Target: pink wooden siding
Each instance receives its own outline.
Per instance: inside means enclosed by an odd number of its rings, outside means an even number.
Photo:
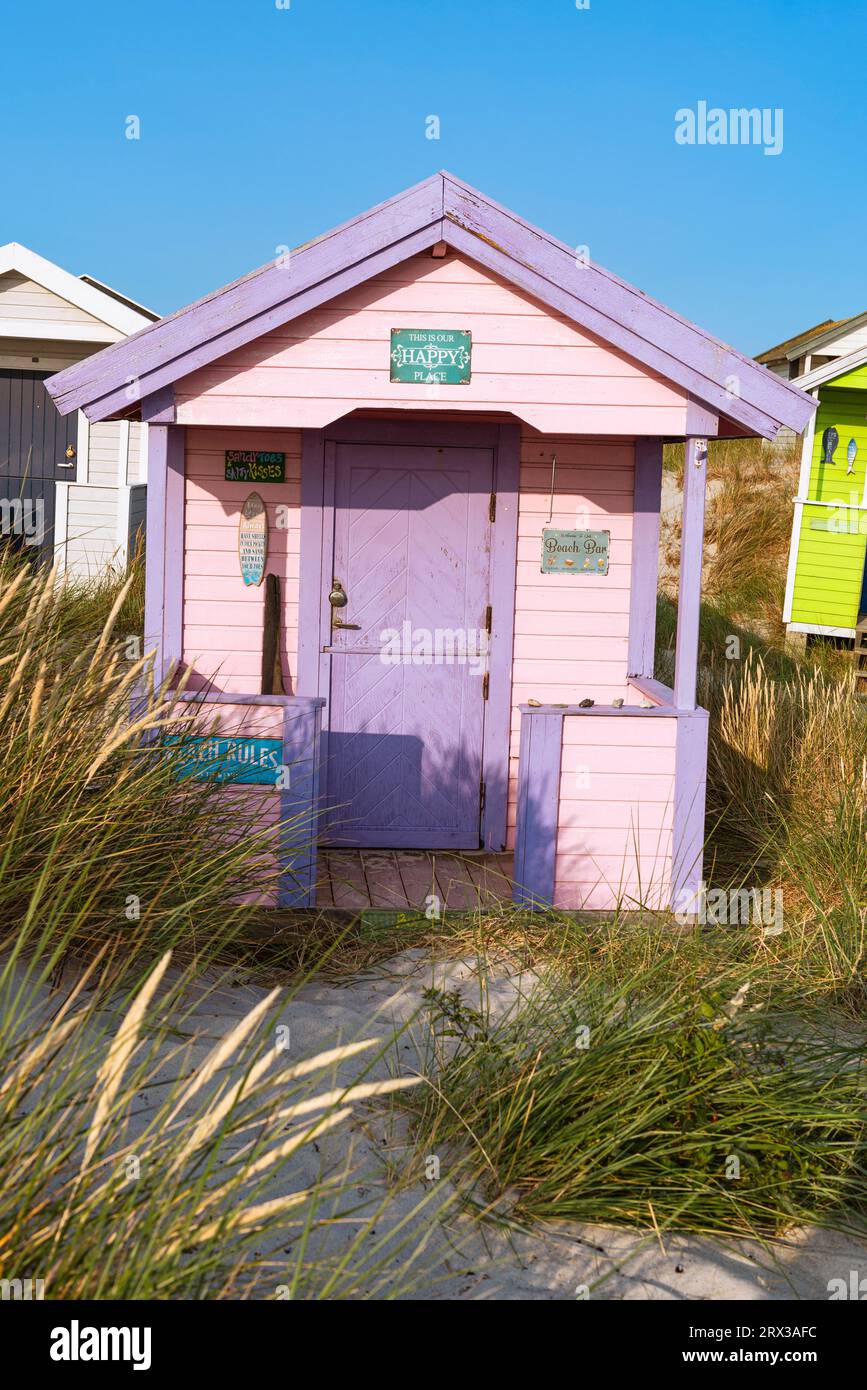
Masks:
[[[257,490],[267,505],[269,528],[269,553],[266,571],[280,576],[283,620],[281,659],[285,692],[294,694],[297,645],[300,523],[300,434],[294,430],[273,431],[189,429],[186,436],[185,534],[183,661],[194,671],[188,688],[199,689],[212,681],[217,691],[252,694],[260,690],[262,650],[264,587],[244,586],[240,577],[237,542],[240,509],[249,492]],[[224,481],[224,451],[233,448],[274,450],[286,453],[286,482],[281,484],[255,484]],[[278,526],[277,505],[285,506],[287,526]]]
[[[197,734],[204,735],[217,732],[228,737],[283,739],[283,708],[278,705],[253,705],[203,701],[195,703]],[[262,787],[253,787],[254,791],[262,791]]]
[[[640,905],[658,909],[667,906],[670,888],[677,719],[673,717],[576,716],[564,719],[554,905],[566,909],[609,910],[619,905],[630,910]]]
[[[543,703],[573,703],[591,697],[598,705],[622,696],[630,704],[639,700],[626,681],[633,489],[634,452],[632,443],[542,436],[528,429],[522,438],[508,821],[510,848],[514,844],[520,704],[534,698]],[[216,690],[247,694],[259,691],[264,589],[244,587],[240,580],[237,555],[238,514],[251,485],[223,481],[224,450],[231,448],[283,449],[287,456],[287,483],[257,486],[269,510],[269,569],[280,575],[284,605],[283,676],[287,693],[298,693],[296,685],[299,562],[300,436],[296,431],[237,431],[195,428],[187,430],[184,611],[184,660],[193,672],[189,688],[198,689],[212,681]],[[607,577],[540,574],[541,532],[548,523],[552,454],[557,456],[552,525],[566,529],[581,526],[611,531],[610,569]],[[275,509],[279,503],[288,508],[288,528],[277,529]]]
[[[637,698],[627,685],[627,661],[635,446],[630,442],[581,440],[544,436],[528,430],[522,436],[519,507],[517,583],[513,668],[508,824],[510,848],[514,846],[520,723],[519,705],[535,699],[544,704],[576,704],[588,697],[598,704],[610,704],[617,697],[636,704]],[[607,530],[611,533],[608,575],[541,574],[541,538],[549,516],[552,455],[557,459],[551,527]]]
[[[237,529],[240,506],[252,485],[223,481],[223,454],[227,448],[280,449],[287,454],[287,483],[258,486],[270,514],[269,568],[281,577],[284,616],[283,675],[286,693],[298,693],[296,679],[300,529],[300,431],[257,427],[274,423],[320,425],[354,409],[403,406],[461,419],[459,412],[513,411],[545,427],[546,434],[526,422],[522,433],[507,844],[514,845],[521,702],[641,701],[626,681],[634,476],[634,434],[684,429],[684,401],[674,389],[470,262],[452,255],[440,262],[424,254],[178,383],[178,421],[187,425],[183,659],[193,670],[192,689],[212,680],[221,692],[254,693],[260,688],[263,588],[244,589],[238,574]],[[432,325],[472,330],[474,383],[470,388],[416,388],[388,385],[387,348],[390,328]],[[549,519],[552,456],[557,458],[551,526],[611,531],[609,575],[541,574],[541,534]],[[289,528],[277,529],[274,507],[289,506]]]
[[[535,428],[550,432],[626,435],[684,433],[686,400],[683,392],[469,260],[452,253],[440,260],[423,253],[176,383],[177,420],[179,424],[322,427],[359,406],[388,409],[480,411],[508,409]],[[466,386],[417,386],[389,383],[390,329],[432,326],[468,330],[473,334],[473,380]]]
[[[283,739],[283,711],[281,707],[237,705],[206,702],[197,706],[196,733],[205,736],[218,733],[227,737],[239,737]],[[273,827],[275,831],[280,821],[281,800],[279,790],[259,785],[230,785],[222,789],[227,801],[227,833],[230,843],[233,837],[249,833],[258,833]],[[280,871],[276,843],[273,853],[267,853],[265,873],[273,879],[273,886],[264,892],[238,892],[237,902],[248,905],[275,906],[277,898],[277,878]]]

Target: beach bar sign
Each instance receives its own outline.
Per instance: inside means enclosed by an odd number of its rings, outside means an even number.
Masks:
[[[184,744],[173,774],[178,778],[212,779],[216,781],[243,784],[275,786],[282,762],[282,741],[277,739],[213,736],[181,740],[181,736],[169,736],[164,740],[167,745]]]
[[[431,329],[392,329],[390,357],[391,365],[390,382],[423,385],[457,385],[470,384],[472,341],[470,331]]]
[[[566,530],[547,528],[543,530],[541,566],[542,573],[563,573],[608,575],[610,531]]]

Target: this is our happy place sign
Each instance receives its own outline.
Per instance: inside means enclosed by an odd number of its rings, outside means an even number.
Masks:
[[[390,382],[423,385],[462,385],[471,382],[472,339],[469,331],[437,329],[391,329],[390,369]]]

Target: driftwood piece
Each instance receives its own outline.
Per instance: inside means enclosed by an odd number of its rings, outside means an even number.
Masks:
[[[280,626],[280,582],[277,575],[270,573],[265,578],[261,689],[262,694],[284,694],[279,648]]]

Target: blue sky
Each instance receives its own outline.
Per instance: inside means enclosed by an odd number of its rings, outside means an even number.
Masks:
[[[744,351],[755,352],[816,321],[867,309],[867,180],[864,176],[867,6],[854,0],[702,3],[698,0],[592,0],[586,10],[567,0],[292,0],[285,10],[274,0],[78,0],[5,0],[0,68],[0,140],[3,174],[0,241],[19,240],[76,273],[88,272],[161,312],[168,312],[273,257],[277,246],[297,244],[445,167],[572,245],[588,245],[591,257]],[[675,112],[704,100],[711,106],[783,109],[783,153],[768,157],[759,146],[676,144]],[[124,137],[129,115],[141,119],[141,139]],[[440,117],[440,140],[424,136],[429,115]]]

